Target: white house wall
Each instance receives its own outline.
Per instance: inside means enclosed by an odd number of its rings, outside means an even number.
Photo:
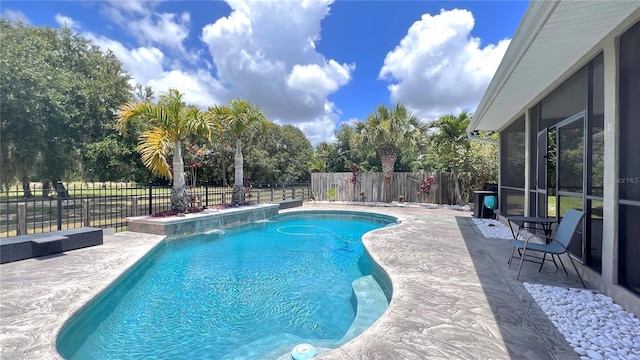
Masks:
[[[515,70],[505,78],[504,74],[495,74],[502,78],[503,86],[498,89],[490,87],[482,101],[468,130],[503,130],[515,120],[525,114],[525,138],[526,144],[525,157],[525,212],[529,211],[530,172],[535,170],[531,165],[531,130],[530,109],[602,51],[604,62],[604,104],[594,103],[598,108],[604,105],[604,133],[605,145],[604,158],[602,268],[601,274],[584,266],[579,267],[584,278],[599,290],[610,296],[627,310],[640,317],[640,297],[618,284],[618,233],[619,229],[618,202],[619,161],[618,136],[620,131],[618,101],[618,78],[619,60],[618,37],[640,20],[640,2],[598,1],[594,2],[561,2],[551,16],[533,45],[527,50],[534,55],[523,57]],[[552,40],[553,29],[561,21],[572,21],[577,14],[572,15],[567,11],[577,6],[584,6],[582,16],[589,20],[579,20],[585,24],[571,26],[572,32],[561,39]],[[571,37],[581,38],[577,32],[587,29],[589,24],[610,29],[608,34],[601,36],[592,31],[584,34],[586,38],[575,46],[571,45]],[[581,50],[566,56],[562,53],[571,53],[574,48]],[[548,61],[556,61],[562,65],[555,66]],[[606,18],[602,22],[598,17]],[[630,11],[630,6],[636,10]],[[591,11],[601,12],[596,14]]]

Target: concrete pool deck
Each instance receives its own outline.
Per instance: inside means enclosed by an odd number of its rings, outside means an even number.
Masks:
[[[394,216],[402,220],[401,224],[365,234],[364,243],[371,255],[389,275],[393,288],[393,297],[388,309],[369,329],[341,347],[320,355],[318,359],[560,359],[578,359],[576,354],[519,281],[515,280],[517,265],[508,270],[507,261],[512,247],[507,240],[485,238],[472,221],[468,211],[406,207],[378,207],[332,204],[307,204],[302,208],[283,211],[316,210],[347,210],[371,212]],[[67,319],[161,241],[163,236],[123,232],[104,238],[104,245],[71,251],[60,255],[32,259],[0,265],[0,359],[60,359],[55,349],[56,335]],[[521,280],[535,283],[571,287],[580,287],[577,277],[547,265],[538,274],[536,264],[524,264]]]

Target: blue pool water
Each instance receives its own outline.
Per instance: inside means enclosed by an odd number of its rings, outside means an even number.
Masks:
[[[59,334],[57,345],[58,351],[66,359],[212,359],[263,358],[256,354],[268,354],[280,349],[290,349],[301,342],[325,342],[337,346],[349,328],[355,316],[351,300],[353,280],[370,273],[371,263],[362,246],[361,237],[366,232],[390,224],[391,218],[320,213],[281,215],[273,221],[249,225],[219,233],[195,236],[163,242],[129,273],[72,319]]]

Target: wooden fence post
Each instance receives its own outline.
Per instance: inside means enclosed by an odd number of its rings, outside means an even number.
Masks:
[[[26,207],[26,203],[18,203],[17,206],[17,235],[26,235],[27,233],[27,228]]]

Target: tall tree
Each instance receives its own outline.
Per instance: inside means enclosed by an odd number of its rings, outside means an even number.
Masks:
[[[115,123],[111,122],[114,131],[108,134],[98,141],[89,142],[82,153],[83,173],[83,179],[89,181],[129,181],[146,182],[159,179],[152,174],[148,170],[140,161],[140,157],[136,150],[137,141],[142,131],[147,130],[147,125],[140,122],[127,126],[126,136],[121,136],[116,129]],[[131,99],[138,102],[151,102],[154,97],[154,91],[148,86],[144,86],[138,83],[133,88]]]
[[[471,141],[467,158],[468,162],[467,168],[464,170],[471,172],[474,176],[474,190],[483,189],[487,183],[497,183],[498,179],[498,145],[494,143],[475,141]],[[489,140],[498,141],[498,132],[481,132],[479,135]]]
[[[430,140],[432,148],[438,156],[440,161],[447,165],[448,170],[452,172],[455,180],[455,192],[458,203],[462,204],[462,199],[458,177],[459,169],[464,166],[470,147],[470,141],[466,134],[466,130],[470,121],[470,116],[465,110],[457,116],[452,114],[446,115],[435,121],[430,124],[430,128],[434,129],[435,131]]]
[[[308,162],[314,152],[310,142],[301,130],[291,125],[286,124],[280,127],[281,140],[278,144],[278,152],[282,151],[283,155],[278,156],[278,162],[281,169],[281,176],[279,180],[280,183],[289,183],[306,181],[310,181],[310,174],[308,168]]]
[[[354,133],[354,128],[348,124],[344,123],[334,132],[335,137],[334,146],[334,150],[331,157],[327,160],[329,168],[333,169],[333,171],[341,172],[342,171],[348,171],[348,165],[358,161],[354,157],[354,153],[352,149]]]
[[[67,28],[59,29],[26,26],[20,23],[0,19],[0,83],[0,115],[2,122],[0,147],[3,178],[10,172],[11,177],[21,179],[26,190],[30,178],[39,177],[47,187],[50,181],[60,180],[73,172],[82,173],[82,158],[87,146],[116,131],[112,125],[114,109],[129,98],[129,76],[113,53],[102,51],[88,40]]]
[[[213,133],[218,131],[216,124],[203,116],[196,107],[185,104],[182,99],[183,95],[174,88],[165,93],[161,94],[157,104],[146,102],[126,103],[120,107],[116,119],[118,129],[126,135],[127,124],[133,121],[143,121],[149,125],[149,129],[142,132],[137,149],[141,154],[142,161],[153,173],[173,180],[171,210],[179,212],[186,212],[189,206],[189,201],[184,173],[184,163],[182,155],[182,144],[188,137],[196,135],[205,136],[210,140]],[[166,159],[171,150],[173,153],[173,166],[171,169]]]
[[[386,185],[385,198],[387,202],[391,200],[390,187],[391,180],[398,155],[401,148],[412,148],[418,145],[423,133],[424,126],[403,104],[397,104],[393,109],[383,105],[378,106],[375,112],[367,117],[366,122],[357,122],[355,126],[355,131],[354,142],[357,147],[363,147],[376,148],[379,154]]]
[[[331,172],[332,170],[329,165],[329,161],[334,158],[335,148],[335,144],[324,141],[316,145],[314,149],[313,155],[309,162],[309,168],[310,172]]]
[[[209,146],[211,153],[215,155],[215,156],[209,160],[216,160],[216,167],[219,167],[220,179],[223,187],[229,187],[229,176],[228,172],[229,164],[233,164],[231,160],[233,156],[235,137],[232,133],[228,122],[222,120],[214,114],[208,112],[204,115],[211,117],[218,124],[220,131],[215,142],[212,142]]]
[[[210,107],[207,112],[207,118],[213,120],[217,120],[221,129],[227,129],[235,136],[235,152],[234,161],[235,175],[234,180],[233,203],[237,205],[243,203],[243,188],[244,184],[243,163],[244,161],[241,146],[241,137],[248,128],[259,128],[265,130],[269,122],[265,114],[260,106],[251,104],[250,102],[241,98],[229,101],[229,106],[217,105]]]

